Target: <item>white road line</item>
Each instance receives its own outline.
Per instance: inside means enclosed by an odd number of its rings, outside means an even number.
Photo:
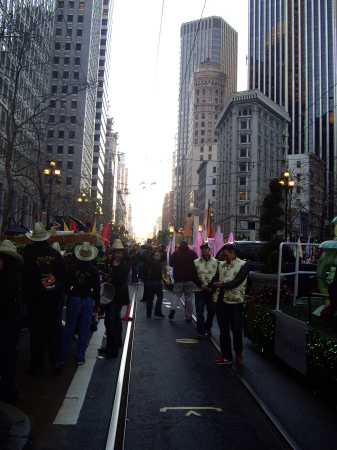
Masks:
[[[102,342],[105,329],[103,320],[100,320],[99,322],[97,331],[93,333],[85,354],[86,362],[83,366],[79,366],[69,387],[63,403],[53,423],[56,425],[76,425],[85,397],[88,386],[92,375],[93,369],[97,359],[97,349],[101,347]]]

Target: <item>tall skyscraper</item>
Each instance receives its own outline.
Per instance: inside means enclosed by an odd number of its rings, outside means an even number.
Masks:
[[[226,76],[226,88],[223,96],[225,102],[229,95],[237,90],[237,47],[238,37],[237,32],[220,17],[211,17],[182,24],[180,35],[181,48],[180,53],[179,109],[178,116],[178,135],[174,161],[174,215],[173,219],[175,227],[183,227],[188,212],[185,207],[186,185],[186,158],[188,150],[190,103],[189,93],[190,83],[194,72],[199,68],[199,64],[207,60],[219,64],[221,70]],[[200,111],[216,112],[216,106],[208,105],[208,97],[200,98]],[[222,111],[219,105],[217,111]]]
[[[300,155],[311,152],[326,163],[326,177],[324,190],[327,194],[326,217],[331,219],[336,213],[335,199],[337,160],[337,36],[337,5],[335,0],[268,0],[249,0],[249,89],[258,89],[286,110],[290,115],[288,155]],[[303,177],[303,165],[300,173],[294,173],[298,177]],[[310,166],[306,172],[310,175]]]
[[[87,196],[91,196],[95,123],[96,113],[97,87],[99,72],[99,58],[102,18],[102,2],[98,0],[80,1],[58,0],[55,16],[55,46],[54,61],[51,86],[51,94],[55,93],[55,101],[51,102],[49,118],[48,139],[47,151],[50,158],[54,159],[62,170],[63,181],[68,192],[70,201],[74,201],[74,195],[85,192]],[[68,205],[71,211],[74,206]],[[60,93],[64,95],[60,101]]]

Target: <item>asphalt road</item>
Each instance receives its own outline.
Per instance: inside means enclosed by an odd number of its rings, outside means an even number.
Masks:
[[[277,449],[282,447],[261,414],[258,407],[228,367],[214,365],[218,355],[208,341],[195,342],[196,334],[194,323],[184,321],[183,309],[178,309],[174,320],[147,318],[145,303],[138,301],[132,355],[129,400],[126,424],[126,449],[227,449]],[[119,367],[120,358],[107,360],[97,357],[97,349],[101,346],[105,327],[100,323],[99,330],[93,334],[87,352],[85,366],[77,367],[73,359],[76,343],[74,338],[62,375],[54,375],[48,363],[42,377],[37,378],[24,374],[29,362],[29,331],[22,331],[20,335],[17,379],[20,400],[16,406],[25,413],[31,421],[33,449],[84,449],[104,449],[107,436]],[[337,414],[314,397],[278,367],[256,352],[250,341],[244,339],[243,365],[235,367],[248,381],[299,444],[298,448],[331,450],[337,448]],[[168,317],[171,292],[164,292],[163,312]],[[141,283],[138,287],[130,285],[130,297],[136,288],[140,299],[144,288]],[[215,319],[213,332],[214,338],[218,341],[218,331]]]

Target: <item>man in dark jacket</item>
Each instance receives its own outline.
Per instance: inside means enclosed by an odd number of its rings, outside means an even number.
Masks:
[[[158,250],[153,251],[155,252],[151,252],[148,261],[148,266],[146,282],[147,290],[147,317],[151,317],[152,313],[153,303],[155,294],[157,295],[157,299],[154,313],[154,317],[159,318],[163,318],[166,316],[162,314],[163,288],[162,269],[161,256]]]
[[[194,250],[190,250],[186,241],[181,241],[181,242],[178,248],[170,257],[169,264],[173,269],[173,277],[174,281],[173,294],[171,304],[171,310],[169,315],[169,319],[172,320],[180,298],[184,295],[185,299],[185,312],[186,320],[188,321],[192,320],[193,308],[193,303],[192,305],[194,282],[192,282],[194,270],[194,260],[198,258],[198,256]]]
[[[49,244],[48,240],[51,233],[46,231],[41,223],[37,222],[32,233],[26,233],[26,235],[33,243],[27,250],[24,256],[24,260],[22,294],[27,303],[28,318],[30,333],[30,348],[31,358],[30,365],[27,372],[37,376],[41,375],[44,363],[44,353],[47,342],[49,350],[49,359],[56,373],[61,372],[61,355],[60,316],[59,311],[63,301],[63,297],[65,278],[65,264],[63,258],[60,253]]]
[[[106,347],[103,347],[98,350],[99,354],[108,357],[114,358],[118,356],[118,350],[122,345],[122,329],[121,308],[129,304],[128,278],[130,267],[125,255],[124,247],[120,239],[116,239],[113,243],[111,250],[112,255],[107,267],[107,275],[103,278],[113,285],[115,290],[115,294],[111,302],[104,307],[105,311],[106,343]]]

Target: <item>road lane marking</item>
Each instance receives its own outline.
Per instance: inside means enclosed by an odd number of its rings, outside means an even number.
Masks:
[[[160,412],[166,412],[169,410],[190,410],[184,415],[188,417],[192,415],[196,416],[200,416],[202,415],[195,411],[196,410],[213,410],[217,412],[222,412],[223,410],[222,408],[212,407],[195,407],[189,406],[191,407],[168,407],[160,408]]]
[[[77,423],[80,412],[83,405],[87,390],[97,358],[97,349],[101,347],[102,342],[105,329],[103,320],[100,320],[97,327],[97,331],[93,333],[85,354],[86,362],[83,366],[79,366],[69,387],[63,403],[53,423],[56,425],[74,425]]]
[[[197,344],[201,341],[195,339],[183,338],[179,339],[176,339],[176,342],[180,343],[191,344]]]

